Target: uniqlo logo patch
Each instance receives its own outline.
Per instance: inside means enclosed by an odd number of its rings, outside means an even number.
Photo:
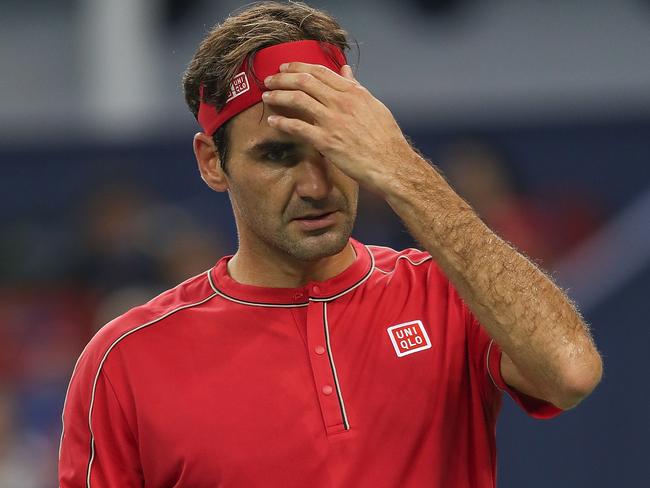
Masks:
[[[398,357],[402,357],[414,353],[431,348],[431,343],[424,327],[419,319],[414,321],[400,324],[388,327],[387,331],[396,353]]]
[[[250,86],[245,72],[241,72],[235,76],[230,85],[230,91],[226,103],[249,90]]]

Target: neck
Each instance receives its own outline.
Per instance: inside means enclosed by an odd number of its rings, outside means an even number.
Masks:
[[[300,287],[312,281],[324,281],[341,273],[354,262],[356,255],[351,243],[349,241],[339,253],[311,261],[299,261],[278,250],[261,252],[240,246],[237,252],[228,262],[228,272],[233,279],[240,283],[249,285],[280,288],[293,288]]]

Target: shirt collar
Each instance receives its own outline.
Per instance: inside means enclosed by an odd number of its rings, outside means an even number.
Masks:
[[[368,279],[374,265],[374,258],[366,246],[350,237],[350,241],[356,254],[354,262],[339,274],[325,281],[312,281],[300,287],[294,288],[283,288],[265,287],[243,284],[236,281],[228,274],[227,263],[234,255],[223,256],[210,271],[208,275],[212,287],[216,293],[229,300],[247,305],[260,306],[305,306],[311,301],[328,301],[348,293]]]

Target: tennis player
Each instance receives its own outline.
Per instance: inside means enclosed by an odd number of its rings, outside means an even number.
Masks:
[[[236,12],[206,35],[183,77],[187,103],[203,128],[194,138],[194,150],[203,181],[215,191],[229,193],[240,242],[235,254],[219,258],[215,266],[110,322],[95,335],[79,358],[67,393],[59,468],[61,488],[148,487],[205,488],[221,487],[488,488],[496,485],[495,424],[504,391],[532,417],[551,418],[581,402],[599,383],[603,364],[584,322],[569,299],[539,268],[492,232],[405,136],[387,107],[356,79],[345,55],[349,47],[346,33],[331,15],[300,3],[261,2]],[[359,242],[351,237],[360,185],[383,197],[407,227],[420,248],[399,250]]]

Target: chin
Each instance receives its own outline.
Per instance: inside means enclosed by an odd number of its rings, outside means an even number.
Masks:
[[[347,244],[351,233],[340,231],[328,231],[318,235],[305,236],[285,243],[290,245],[285,250],[296,259],[303,261],[313,261],[334,255],[342,251]]]

